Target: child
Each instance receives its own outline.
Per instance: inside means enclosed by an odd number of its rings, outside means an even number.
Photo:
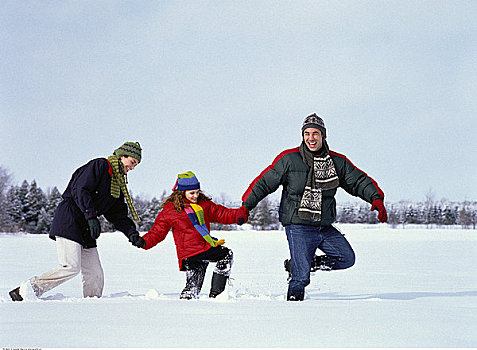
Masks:
[[[164,201],[162,210],[157,216],[153,226],[142,238],[137,233],[129,239],[133,245],[147,250],[164,240],[170,229],[172,230],[178,257],[179,269],[186,272],[186,285],[180,294],[180,299],[190,299],[197,298],[201,290],[207,267],[209,262],[216,262],[209,297],[214,298],[224,291],[227,279],[230,275],[233,261],[233,254],[232,250],[224,246],[225,241],[216,239],[210,236],[210,222],[226,224],[238,223],[240,225],[248,220],[248,210],[244,207],[237,209],[230,209],[215,203],[200,191],[200,183],[192,171],[179,174],[172,194]]]

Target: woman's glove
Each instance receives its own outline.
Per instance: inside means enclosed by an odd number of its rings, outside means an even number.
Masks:
[[[249,210],[245,207],[242,205],[239,209],[238,213],[237,224],[240,225],[241,225],[247,222],[248,220]]]
[[[101,231],[101,226],[99,220],[96,218],[98,217],[92,217],[88,218],[88,224],[90,232],[91,237],[95,240],[99,238]]]
[[[371,211],[376,210],[378,210],[379,214],[378,215],[378,220],[383,223],[386,222],[387,222],[387,213],[382,199],[379,198],[379,199],[374,200],[372,203]]]
[[[129,241],[131,242],[133,246],[135,246],[139,248],[144,248],[146,244],[145,240],[140,236],[138,232],[133,232],[129,237]]]

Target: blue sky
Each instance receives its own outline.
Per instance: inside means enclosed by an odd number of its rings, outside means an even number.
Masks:
[[[15,183],[35,179],[42,188],[56,186],[63,191],[73,171],[91,158],[107,156],[125,141],[139,141],[143,147],[143,161],[129,177],[129,187],[133,193],[153,197],[171,189],[179,172],[191,170],[197,174],[204,190],[215,197],[221,194],[238,201],[248,185],[282,150],[298,146],[301,141],[300,127],[304,118],[314,112],[322,116],[326,123],[330,148],[345,155],[379,183],[389,201],[408,199],[422,200],[430,189],[435,193],[436,199],[477,200],[477,142],[475,137],[477,104],[477,1],[471,1],[62,1],[6,1],[0,2],[0,109],[2,154],[0,165],[12,173]],[[341,193],[337,199],[344,201],[351,197]]]

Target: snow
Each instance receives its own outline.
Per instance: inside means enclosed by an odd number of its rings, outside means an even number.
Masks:
[[[99,251],[106,278],[103,298],[82,299],[80,276],[44,294],[38,301],[11,302],[7,292],[25,280],[53,268],[57,262],[55,244],[45,235],[0,234],[0,251],[2,258],[0,269],[0,344],[3,348],[116,347],[362,347],[477,347],[477,273],[477,234],[476,230],[408,228],[392,229],[385,225],[338,225],[353,246],[357,256],[356,265],[348,270],[314,273],[304,302],[286,302],[285,297],[287,285],[283,262],[289,255],[284,231],[259,232],[251,230],[214,232],[214,237],[226,238],[226,245],[234,250],[235,262],[232,271],[233,283],[216,301],[207,298],[213,268],[209,267],[200,299],[189,301],[177,299],[185,281],[185,274],[178,269],[172,235],[152,250],[144,251],[131,246],[121,233],[104,233],[99,240]]]

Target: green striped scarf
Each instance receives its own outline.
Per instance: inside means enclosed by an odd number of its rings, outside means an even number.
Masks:
[[[122,191],[126,200],[131,214],[133,218],[138,223],[140,220],[133,205],[132,200],[127,188],[125,179],[126,175],[123,174],[122,167],[119,156],[113,155],[107,158],[113,170],[112,174],[111,185],[111,195],[115,198],[119,198],[121,190]]]

